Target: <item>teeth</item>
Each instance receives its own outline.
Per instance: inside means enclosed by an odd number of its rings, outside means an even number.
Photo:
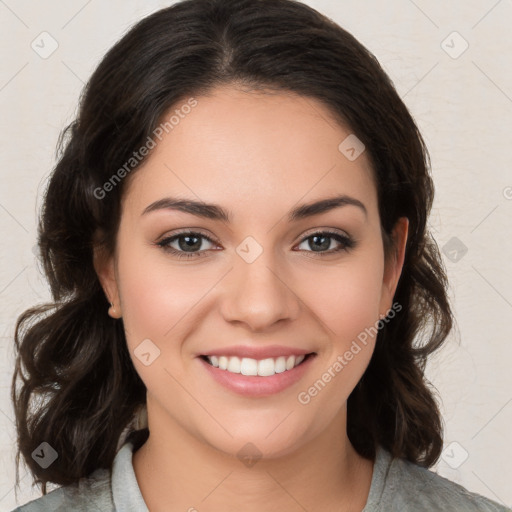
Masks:
[[[287,357],[283,356],[276,358],[271,358],[259,360],[248,358],[239,358],[235,356],[231,357],[223,356],[207,356],[207,358],[214,367],[234,373],[240,373],[244,375],[255,376],[271,376],[275,374],[290,370],[294,368],[304,360],[305,355],[296,356],[292,355]]]

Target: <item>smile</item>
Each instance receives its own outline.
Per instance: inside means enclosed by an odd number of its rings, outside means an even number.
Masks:
[[[215,382],[231,392],[249,397],[265,397],[281,392],[299,382],[303,377],[317,357],[316,352],[306,354],[281,356],[275,358],[257,359],[233,356],[211,355],[203,355],[196,358]]]

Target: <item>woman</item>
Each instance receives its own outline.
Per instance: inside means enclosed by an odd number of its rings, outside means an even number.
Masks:
[[[425,227],[434,196],[427,151],[413,119],[376,60],[354,37],[309,7],[291,0],[185,0],[143,19],[109,51],[89,81],[76,118],[61,140],[63,151],[46,191],[39,232],[41,256],[55,303],[27,310],[18,321],[15,338],[19,350],[13,388],[20,452],[45,495],[18,510],[199,510],[329,510],[344,511],[433,510],[498,511],[507,509],[427,470],[439,458],[443,444],[440,412],[423,371],[428,356],[443,344],[452,326],[446,278],[437,246]],[[47,483],[63,486],[46,495]],[[420,334],[427,340],[420,347],[414,342]]]

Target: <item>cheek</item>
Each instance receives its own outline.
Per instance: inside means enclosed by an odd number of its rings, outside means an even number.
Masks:
[[[372,356],[377,332],[375,328],[379,319],[379,310],[382,284],[383,264],[377,243],[371,250],[359,253],[345,262],[329,269],[329,272],[317,273],[314,280],[314,293],[310,293],[309,305],[322,324],[325,337],[323,345],[324,357],[320,373],[314,376],[318,381],[318,385],[308,393],[309,388],[303,390],[315,404],[314,408],[320,407],[316,413],[331,418],[338,411],[339,407],[347,398],[363,374]],[[315,380],[307,386],[315,386]]]
[[[323,322],[326,339],[323,345],[322,361],[318,366],[318,370],[301,388],[297,397],[302,413],[316,418],[317,422],[316,428],[320,429],[321,425],[330,424],[343,406],[367,368],[375,347],[376,333],[375,327],[379,317],[379,301],[382,278],[381,269],[377,261],[373,261],[374,267],[369,267],[367,262],[355,264],[330,275],[331,279],[315,280],[315,300],[314,304],[316,316]],[[332,282],[338,278],[340,282]]]
[[[149,264],[142,259],[127,257],[119,267],[122,299],[123,318],[130,346],[147,337],[162,340],[172,338],[179,329],[180,323],[204,294],[205,281],[200,279],[194,271],[181,270],[175,266],[163,265],[153,262]]]
[[[326,328],[326,333],[336,345],[348,343],[366,328],[374,324],[378,318],[382,289],[383,263],[379,256],[378,246],[373,252],[361,253],[333,267],[316,273],[312,281],[311,276],[305,281],[309,283],[309,293],[303,297],[311,297],[306,301],[321,320]]]
[[[200,278],[194,270],[185,271],[174,265],[165,264],[143,254],[137,255],[136,251],[119,259],[119,276],[121,284],[122,314],[127,344],[134,367],[146,386],[155,396],[168,397],[172,389],[175,402],[180,405],[180,390],[171,376],[181,382],[186,376],[186,369],[183,365],[180,340],[186,336],[190,316],[194,312],[194,308],[205,293],[205,280]],[[144,361],[143,356],[146,352],[150,354],[149,360]]]

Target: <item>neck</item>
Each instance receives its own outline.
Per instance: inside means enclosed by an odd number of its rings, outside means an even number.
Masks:
[[[373,471],[373,462],[358,455],[346,435],[346,407],[334,419],[327,429],[297,449],[277,458],[250,457],[252,448],[246,446],[243,451],[248,457],[222,452],[196,437],[165,415],[156,415],[154,420],[148,403],[149,438],[133,456],[134,471],[143,497],[151,512],[170,510],[226,510],[226,503],[233,510],[252,512],[264,510],[322,510],[326,512],[361,512],[367,502]]]

